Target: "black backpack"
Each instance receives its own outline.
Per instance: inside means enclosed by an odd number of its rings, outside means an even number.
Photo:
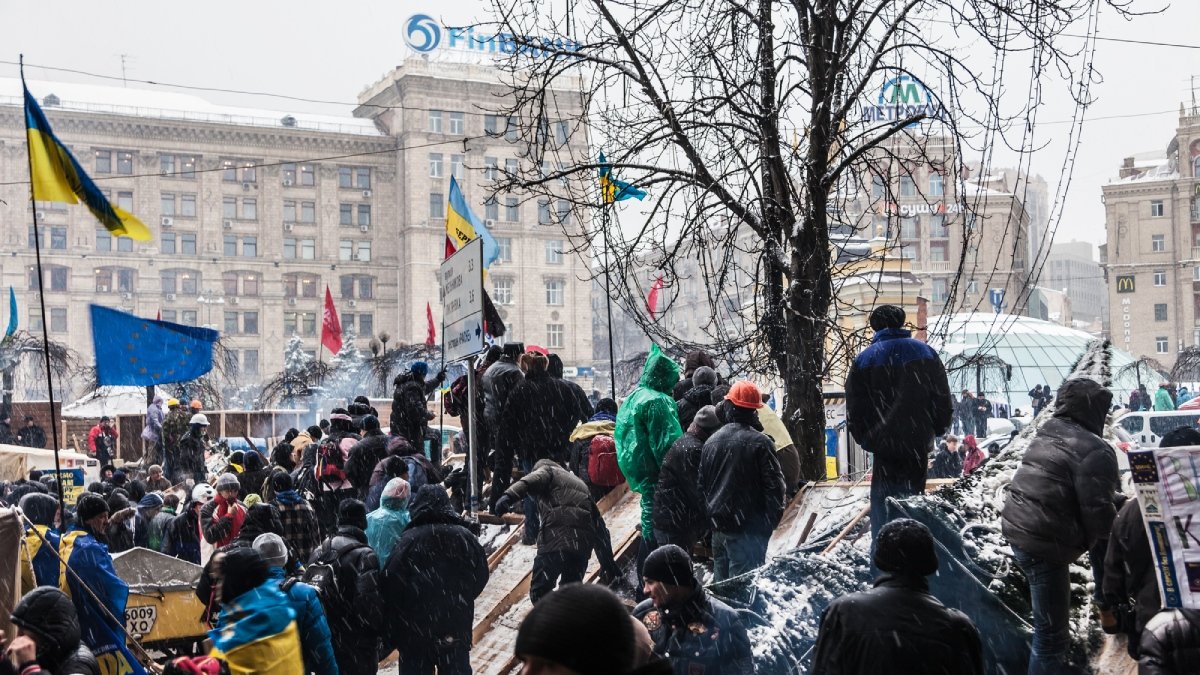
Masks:
[[[339,578],[341,574],[341,558],[348,552],[367,545],[354,541],[336,549],[332,548],[332,539],[328,539],[319,550],[319,555],[306,567],[302,581],[315,589],[326,607],[332,602],[353,602],[353,597],[344,596],[341,582]],[[354,592],[355,588],[350,588],[350,593]]]

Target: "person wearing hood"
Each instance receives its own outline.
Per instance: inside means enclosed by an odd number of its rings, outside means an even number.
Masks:
[[[147,548],[158,551],[161,543],[161,537],[153,546],[150,537],[152,524],[162,510],[164,503],[163,498],[157,493],[150,492],[144,495],[138,502],[134,525],[134,545],[138,547]]]
[[[216,497],[204,506],[201,512],[202,535],[207,543],[216,548],[222,548],[237,538],[247,514],[247,507],[238,499],[241,487],[236,475],[227,473],[218,477],[215,483]]]
[[[170,479],[175,483],[184,483],[190,479],[196,484],[204,482],[206,478],[205,455],[208,446],[206,436],[209,422],[205,414],[198,413],[191,416],[188,431],[175,447],[173,456],[169,454],[165,462],[170,474]],[[171,452],[172,448],[167,448],[167,453]]]
[[[271,503],[277,508],[282,526],[281,536],[300,560],[308,560],[312,552],[321,543],[320,528],[316,514],[309,502],[296,492],[290,475],[283,472],[276,472],[270,479],[274,497]]]
[[[962,475],[967,475],[973,472],[983,465],[987,459],[987,455],[979,448],[975,435],[967,435],[964,439],[962,448],[963,464]]]
[[[686,429],[690,426],[696,413],[701,407],[711,404],[711,393],[717,382],[717,375],[714,369],[707,366],[701,366],[695,370],[692,376],[692,386],[683,396],[677,400],[677,413],[681,428]]]
[[[168,492],[162,497],[163,503],[162,507],[149,524],[147,536],[147,548],[157,551],[161,551],[171,524],[176,516],[180,502],[179,494],[172,492]]]
[[[786,493],[782,471],[771,439],[753,427],[757,409],[763,407],[760,389],[749,380],[735,382],[725,399],[731,404],[728,422],[704,442],[699,469],[699,485],[705,496],[708,522],[713,532],[714,581],[719,581],[756,569],[765,563],[768,541],[783,512]]]
[[[248,509],[245,520],[236,538],[225,546],[215,550],[204,566],[194,592],[196,596],[206,607],[204,620],[209,621],[215,616],[223,596],[219,596],[226,571],[220,564],[223,555],[236,550],[250,548],[259,535],[269,533],[281,534],[282,526],[276,508],[267,504],[256,504]],[[292,572],[298,571],[299,561],[292,558],[288,562],[288,570]]]
[[[392,455],[385,458],[376,464],[371,476],[368,494],[365,504],[368,512],[374,511],[380,508],[382,493],[388,482],[395,478],[403,478],[407,483],[409,478],[409,465],[403,456]]]
[[[319,675],[340,675],[331,640],[331,633],[319,594],[314,587],[293,577],[289,578],[285,575],[284,567],[288,560],[288,545],[275,533],[264,533],[255,538],[252,544],[253,549],[259,553],[268,567],[268,578],[273,581],[286,596],[295,616],[303,658],[304,672]]]
[[[1161,382],[1153,397],[1153,411],[1172,411],[1176,409],[1176,404],[1174,398],[1170,390],[1170,384],[1167,382]]]
[[[243,470],[236,475],[240,488],[240,496],[244,499],[253,494],[260,494],[264,481],[269,473],[263,456],[253,447],[244,452],[243,463]]]
[[[388,437],[381,430],[378,418],[372,415],[367,415],[362,418],[362,438],[350,448],[345,470],[348,479],[357,491],[359,499],[365,500],[368,496],[372,474],[375,466],[387,456]]]
[[[60,539],[60,555],[74,574],[62,570],[58,586],[69,594],[74,604],[82,631],[81,640],[94,654],[104,673],[130,673],[144,675],[146,671],[128,649],[123,628],[118,622],[124,620],[129,585],[117,575],[106,543],[110,512],[108,503],[98,495],[83,493],[76,503],[76,525]]]
[[[685,356],[684,367],[681,378],[672,385],[671,395],[674,401],[678,401],[684,398],[687,392],[694,386],[694,374],[701,367],[707,367],[715,371],[716,364],[712,356],[702,350],[688,352]]]
[[[870,324],[875,333],[872,343],[854,359],[846,380],[846,426],[856,442],[873,455],[870,495],[870,526],[874,543],[880,529],[892,516],[887,507],[888,498],[902,499],[923,492],[926,482],[929,455],[933,450],[935,438],[944,434],[950,426],[953,414],[953,404],[945,369],[937,352],[925,343],[911,337],[911,332],[904,329],[905,312],[896,305],[880,305],[870,314]],[[971,418],[963,418],[964,427],[972,423]]]
[[[107,537],[106,543],[110,553],[114,554],[123,552],[135,546],[134,530],[136,511],[136,507],[130,503],[126,493],[121,487],[112,491],[107,498],[110,516],[108,520],[106,533]]]
[[[368,544],[376,552],[381,568],[385,566],[395,544],[411,520],[408,508],[410,494],[408,482],[402,478],[392,478],[383,489],[379,508],[368,513],[366,533]]]
[[[75,608],[70,598],[61,590],[53,586],[41,586],[25,594],[13,610],[10,618],[17,631],[17,637],[7,645],[0,638],[0,648],[5,656],[0,662],[0,675],[101,675],[100,663],[81,640],[81,631]]]
[[[932,535],[924,525],[914,520],[902,518],[890,522],[881,529],[874,551],[874,566],[883,573],[875,582],[872,589],[843,596],[834,600],[822,613],[811,670],[811,675],[874,675],[880,673],[903,675],[981,675],[985,672],[979,631],[968,617],[960,611],[946,607],[930,593],[926,577],[937,572],[939,563]]]
[[[1029,581],[1033,612],[1033,637],[1029,673],[1080,673],[1068,664],[1070,641],[1070,564],[1110,535],[1116,514],[1115,496],[1119,491],[1118,468],[1113,450],[1101,437],[1112,398],[1111,392],[1093,379],[1069,379],[1058,389],[1053,417],[1041,425],[1025,452],[1008,488],[1002,512],[1002,531],[1012,548],[1015,559]]]
[[[674,442],[663,461],[655,494],[655,507],[653,516],[655,539],[659,544],[673,544],[688,552],[709,528],[705,497],[700,486],[699,471],[704,443],[721,427],[715,407],[710,404],[702,407],[696,412],[687,431]]]
[[[547,372],[552,380],[556,382],[563,392],[563,399],[569,401],[574,400],[576,407],[576,423],[585,423],[594,413],[593,407],[582,387],[573,381],[564,378],[564,364],[560,356],[554,352],[547,356],[548,361]]]
[[[508,343],[503,346],[501,357],[485,371],[481,383],[484,399],[483,417],[489,433],[489,461],[492,471],[492,486],[489,498],[489,510],[495,514],[495,503],[511,483],[514,456],[516,451],[516,439],[510,436],[505,422],[510,413],[507,407],[509,395],[525,376],[516,361],[524,351],[522,343]]]
[[[688,675],[692,673],[720,673],[724,675],[752,675],[754,671],[750,642],[746,629],[737,612],[720,600],[709,595],[695,578],[691,558],[682,548],[670,544],[661,546],[649,555],[643,567],[644,591],[647,597],[633,609],[633,617],[640,620],[649,632],[655,654],[670,661],[675,675]]]
[[[641,495],[641,519],[642,541],[638,558],[643,561],[647,553],[654,548],[653,531],[653,513],[654,493],[663,459],[673,443],[683,432],[679,423],[675,402],[669,394],[679,378],[679,366],[662,352],[656,344],[652,344],[638,385],[624,402],[617,416],[614,439],[616,443],[618,464],[631,489]]]
[[[409,371],[399,374],[394,382],[393,402],[390,420],[390,434],[403,436],[414,446],[424,451],[426,431],[428,427],[427,406],[427,395],[424,380],[423,362],[416,362],[411,366]]]
[[[384,613],[380,592],[380,565],[375,551],[370,547],[365,530],[368,524],[366,509],[361,501],[348,497],[338,504],[336,533],[314,550],[309,561],[310,566],[319,564],[331,566],[336,579],[337,593],[324,599],[325,610],[332,633],[332,644],[340,672],[347,675],[373,674],[377,671],[380,636]]]
[[[163,424],[165,417],[163,396],[156,394],[147,409],[145,423],[141,436],[142,440],[146,442],[147,460],[142,465],[162,463],[163,459]]]
[[[486,553],[467,523],[452,509],[448,493],[439,485],[426,485],[416,492],[410,511],[412,520],[393,548],[384,571],[383,599],[393,611],[389,613],[385,646],[399,649],[401,656],[400,675],[433,675],[435,667],[439,675],[470,675],[470,655],[475,600],[483,590],[489,577]]]
[[[512,484],[496,505],[502,513],[509,505],[523,498],[536,500],[542,525],[537,538],[537,555],[534,560],[530,588],[530,601],[536,603],[559,584],[582,582],[593,548],[603,571],[609,578],[616,579],[621,573],[613,560],[610,534],[584,482],[551,459],[541,459],[527,475]]]
[[[215,628],[208,633],[213,646],[210,655],[228,664],[231,675],[302,675],[306,672],[300,643],[295,611],[276,580],[271,577],[269,567],[258,552],[248,546],[222,554],[223,577],[220,591],[221,605]]]
[[[28,593],[38,586],[58,586],[61,566],[56,553],[59,547],[60,535],[55,524],[58,511],[58,500],[51,495],[38,493],[29,493],[20,498],[18,506],[33,525],[26,528],[20,551],[21,581],[21,590],[23,594]]]
[[[571,444],[568,466],[572,472],[587,484],[593,500],[597,501],[625,480],[616,463],[616,451],[613,436],[615,429],[615,418],[618,411],[618,404],[612,398],[602,398],[597,403],[594,413],[588,421],[576,427],[568,438]],[[598,456],[593,459],[593,452]]]

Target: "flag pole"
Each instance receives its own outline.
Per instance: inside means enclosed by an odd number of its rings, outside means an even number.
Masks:
[[[609,213],[609,204],[602,187],[601,195],[602,199],[602,228],[604,244],[606,301],[608,342],[610,362],[610,391],[612,399],[616,401],[615,381],[616,377],[615,364],[615,353],[613,339],[611,280],[611,255],[609,237],[610,218]]]
[[[58,423],[54,408],[54,397],[52,379],[52,369],[49,351],[48,326],[43,283],[43,267],[40,252],[40,235],[32,155],[32,151],[29,145],[27,129],[26,140],[28,169],[30,178],[30,188],[35,248],[35,256],[38,285],[38,291],[43,337],[43,353],[46,372],[52,444],[58,490],[60,515],[65,509],[65,500],[59,453],[60,449]],[[23,91],[26,87],[23,68],[23,54],[19,54],[19,68]]]

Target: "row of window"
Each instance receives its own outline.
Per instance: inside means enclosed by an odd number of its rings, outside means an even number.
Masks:
[[[538,225],[564,224],[568,226],[572,221],[572,203],[567,200],[558,200],[553,208],[550,200],[542,199],[537,202]],[[431,192],[429,196],[429,219],[434,220],[440,220],[446,217],[446,195],[439,192]],[[505,197],[504,212],[504,222],[518,222],[520,218],[520,201],[514,197]],[[494,196],[488,198],[485,202],[485,219],[494,221],[501,220],[500,202]]]
[[[945,181],[942,173],[934,172],[929,174],[925,190],[922,196],[944,196]],[[915,179],[911,176],[900,176],[898,183],[898,197],[918,197],[918,189]],[[881,176],[872,176],[871,185],[872,198],[879,199],[886,197],[885,188],[887,181]]]
[[[284,312],[284,335],[288,337],[295,335],[311,337],[316,335],[318,325],[317,320],[318,312]],[[373,334],[374,328],[374,317],[372,313],[343,313],[339,317],[343,331],[352,332],[359,336],[369,336]]]
[[[514,279],[506,277],[493,277],[491,298],[497,305],[511,305],[515,303],[515,297],[514,290],[515,286]],[[548,306],[563,306],[565,299],[566,281],[560,279],[549,279],[544,282],[545,301]]]
[[[563,264],[564,241],[557,239],[552,239],[544,241],[544,264]],[[508,263],[514,261],[512,243],[513,241],[511,237],[495,237],[498,247],[498,262]]]
[[[125,150],[95,149],[94,154],[94,173],[99,174],[133,175],[134,152]],[[166,177],[181,179],[196,179],[199,155],[179,154],[159,154],[159,173]],[[257,169],[262,160],[234,159],[223,159],[221,163],[222,181],[234,183],[257,183]],[[282,163],[281,168],[283,186],[316,186],[316,168],[314,164]],[[367,190],[371,188],[371,168],[360,166],[338,166],[338,188],[357,189]]]

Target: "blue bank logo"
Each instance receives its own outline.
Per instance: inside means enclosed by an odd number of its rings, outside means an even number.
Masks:
[[[442,30],[440,25],[432,17],[422,14],[414,14],[407,20],[404,30],[404,38],[407,45],[416,52],[427,53],[437,48],[441,41]]]

